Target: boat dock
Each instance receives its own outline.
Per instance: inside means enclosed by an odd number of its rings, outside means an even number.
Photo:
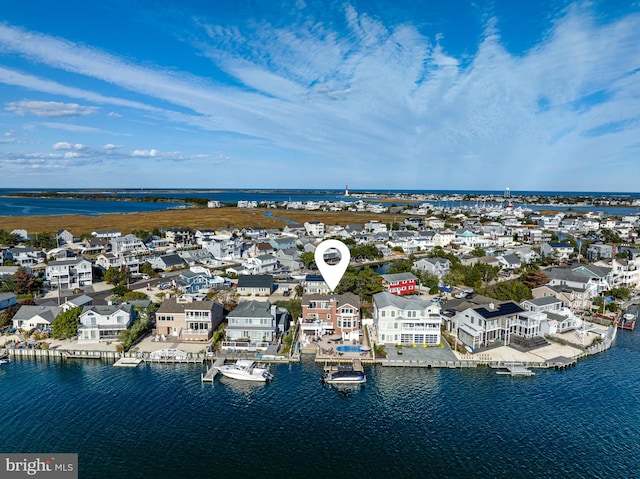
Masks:
[[[637,319],[636,315],[627,313],[618,318],[616,321],[617,328],[629,330],[634,331]]]
[[[521,363],[506,363],[500,368],[505,370],[501,370],[497,371],[497,375],[510,375],[511,377],[522,376],[528,377],[534,375],[535,373],[526,367]]]
[[[213,364],[207,371],[207,372],[201,375],[201,382],[209,382],[213,383],[214,380],[218,372],[218,367],[224,365],[225,361],[225,357],[219,357]]]
[[[122,357],[112,365],[115,367],[136,367],[143,362],[143,359],[130,357]]]

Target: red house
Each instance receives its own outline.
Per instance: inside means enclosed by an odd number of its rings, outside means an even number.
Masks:
[[[395,295],[399,295],[414,294],[416,289],[417,279],[412,273],[406,273],[386,274],[382,275],[385,287],[388,292]]]

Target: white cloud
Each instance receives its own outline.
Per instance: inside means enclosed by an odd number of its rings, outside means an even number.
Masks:
[[[606,22],[597,19],[589,4],[578,4],[553,19],[539,44],[514,56],[500,37],[499,22],[488,20],[480,44],[469,47],[473,54],[457,55],[447,50],[447,38],[435,31],[429,36],[411,24],[388,23],[347,6],[344,12],[348,31],[333,30],[331,24],[310,20],[311,11],[299,23],[281,27],[249,20],[245,25],[210,25],[199,19],[205,39],[196,45],[203,54],[240,84],[239,88],[215,83],[187,73],[138,65],[94,48],[0,24],[0,48],[49,67],[107,82],[163,105],[162,109],[140,103],[134,106],[171,122],[209,130],[233,132],[234,140],[221,145],[246,172],[241,159],[269,155],[315,164],[321,159],[324,169],[358,176],[364,184],[413,188],[478,186],[479,178],[498,187],[546,188],[550,177],[577,178],[585,164],[600,164],[603,159],[623,165],[622,179],[640,175],[632,156],[637,149],[640,84],[640,15],[634,14]],[[61,85],[27,76],[27,87],[115,105],[126,100],[103,97],[103,102],[80,90],[67,90]],[[136,148],[129,157],[171,159],[196,159],[192,156]],[[43,126],[81,132],[97,132],[89,127],[43,122]],[[0,68],[0,81],[18,83],[21,74]],[[532,167],[523,176],[523,164]],[[179,111],[165,110],[167,104]]]
[[[67,103],[48,101],[50,102],[40,101],[32,101],[24,100],[20,101],[7,103],[5,107],[5,111],[11,111],[20,116],[24,116],[27,114],[32,114],[39,117],[53,117],[76,116],[85,116],[94,114],[100,109],[96,107],[83,106],[75,103]]]
[[[154,157],[158,156],[159,152],[154,149],[150,149],[152,150],[135,150],[132,152],[132,156],[137,157]]]
[[[112,111],[107,114],[108,117],[116,118],[120,118],[122,115],[116,112],[114,112]]]
[[[121,148],[124,146],[122,145],[110,144],[106,144],[101,148],[104,150],[109,151]]]

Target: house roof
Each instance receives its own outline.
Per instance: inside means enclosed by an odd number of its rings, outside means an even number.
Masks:
[[[183,313],[187,310],[212,311],[216,303],[211,301],[178,302],[176,298],[168,298],[163,301],[156,314],[177,313]]]
[[[352,293],[344,293],[342,294],[306,294],[302,296],[301,304],[307,304],[311,301],[319,301],[336,300],[338,306],[343,306],[348,304],[360,309],[360,304],[359,297]]]
[[[266,317],[272,318],[271,309],[271,303],[260,301],[240,301],[234,310],[230,312],[227,316],[232,318],[237,317],[263,318]]]
[[[517,304],[511,301],[502,303],[494,304],[493,308],[489,307],[492,305],[490,305],[474,308],[474,310],[484,318],[489,319],[505,316],[521,313],[525,311],[524,309]]]
[[[184,266],[185,263],[183,259],[179,255],[175,254],[168,254],[170,255],[165,255],[160,258],[164,263],[165,265],[169,267],[178,266]]]
[[[102,316],[105,316],[113,314],[119,310],[129,314],[131,314],[132,308],[131,304],[123,303],[116,305],[96,305],[84,306],[83,310],[81,314],[83,315],[91,311]]]
[[[60,313],[61,309],[59,306],[45,306],[23,305],[16,313],[13,318],[13,320],[28,320],[36,316],[39,316],[47,322],[52,323],[59,313]]]
[[[6,293],[0,293],[0,301],[4,301],[12,298],[16,298],[16,295],[13,293],[8,292]]]
[[[383,274],[382,277],[385,281],[389,283],[393,283],[403,281],[417,281],[416,276],[409,272],[405,272],[405,273]]]
[[[557,303],[561,303],[561,300],[560,300],[553,296],[543,296],[545,297],[533,298],[535,299],[530,299],[523,301],[524,304],[524,302],[532,304],[536,306],[543,306]]]
[[[243,275],[238,278],[238,288],[272,288],[274,280],[272,275]]]
[[[405,310],[423,310],[432,306],[433,303],[422,299],[416,296],[400,296],[394,295],[385,291],[373,295],[373,299],[374,303],[378,309],[390,306]]]

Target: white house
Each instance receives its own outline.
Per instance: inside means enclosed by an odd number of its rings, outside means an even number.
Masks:
[[[97,343],[101,341],[113,340],[117,340],[120,332],[129,328],[134,320],[134,312],[131,304],[126,304],[115,305],[85,306],[80,316],[80,323],[78,327],[78,343]]]
[[[57,306],[46,306],[24,305],[23,304],[13,317],[13,327],[17,329],[20,328],[24,330],[28,330],[36,328],[43,330],[50,328],[52,323],[61,311],[61,308]]]
[[[411,344],[436,346],[441,342],[440,328],[442,323],[442,318],[439,312],[441,308],[437,304],[414,297],[402,297],[386,292],[382,292],[373,295],[374,309],[374,323],[377,329],[378,340],[382,343],[413,345]]]
[[[81,288],[92,284],[92,267],[91,262],[82,257],[73,259],[54,261],[50,262],[46,268],[46,277],[52,286],[62,289],[68,289]]]
[[[323,237],[325,233],[325,227],[324,223],[320,222],[312,221],[314,222],[305,222],[304,227],[307,235],[317,237]]]

